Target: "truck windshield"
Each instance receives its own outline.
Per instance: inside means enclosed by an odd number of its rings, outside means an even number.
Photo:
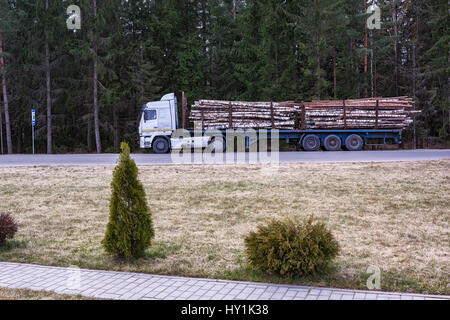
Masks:
[[[150,120],[152,120],[156,119],[156,110],[145,110],[144,113],[144,119],[145,121]]]

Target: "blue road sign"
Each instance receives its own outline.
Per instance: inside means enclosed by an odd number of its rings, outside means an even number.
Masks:
[[[33,109],[32,108],[31,112],[32,126],[35,126],[36,125],[35,110]]]

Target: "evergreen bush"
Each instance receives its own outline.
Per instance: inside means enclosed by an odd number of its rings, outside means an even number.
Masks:
[[[0,213],[0,246],[4,245],[5,244],[7,239],[9,239],[13,238],[15,234],[18,230],[18,225],[14,218],[11,214],[7,213]]]
[[[247,236],[245,240],[247,255],[251,265],[263,271],[276,273],[280,275],[291,277],[314,273],[326,267],[333,258],[338,254],[339,246],[332,234],[327,228],[324,223],[318,221],[311,216],[302,220],[289,219],[281,220],[273,220],[267,225],[259,225],[257,232],[252,232]]]
[[[110,214],[105,236],[102,242],[103,246],[107,252],[118,257],[127,259],[140,257],[144,255],[146,249],[151,246],[151,242],[154,236],[154,232],[151,214],[147,203],[145,191],[142,184],[138,179],[138,170],[134,160],[130,158],[130,149],[127,143],[122,142],[119,162],[114,171],[111,186],[112,193],[110,201]]]

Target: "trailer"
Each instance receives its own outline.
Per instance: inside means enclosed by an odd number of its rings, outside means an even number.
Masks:
[[[279,139],[290,143],[294,142],[299,147],[306,151],[317,151],[322,147],[328,151],[337,151],[342,149],[350,151],[359,151],[365,146],[377,146],[389,144],[402,144],[402,129],[358,129],[340,130],[336,129],[324,130],[302,128],[285,130],[271,129],[264,130],[242,129],[232,129],[208,130],[203,128],[203,122],[198,129],[186,130],[186,108],[184,98],[182,110],[183,114],[183,125],[179,127],[177,99],[173,92],[163,96],[160,101],[148,102],[142,107],[142,114],[139,127],[140,145],[141,149],[151,149],[156,153],[166,153],[173,149],[194,148],[210,148],[212,152],[223,152],[236,136],[245,142],[245,148],[249,149],[261,139]]]

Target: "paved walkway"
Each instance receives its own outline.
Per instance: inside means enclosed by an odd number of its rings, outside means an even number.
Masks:
[[[23,288],[52,291],[62,294],[78,294],[89,297],[116,299],[150,299],[173,300],[177,299],[186,300],[286,300],[420,300],[450,299],[450,296],[435,296],[415,294],[393,293],[298,286],[222,280],[191,278],[122,272],[94,270],[45,266],[5,262],[0,262],[0,287],[17,288]]]

